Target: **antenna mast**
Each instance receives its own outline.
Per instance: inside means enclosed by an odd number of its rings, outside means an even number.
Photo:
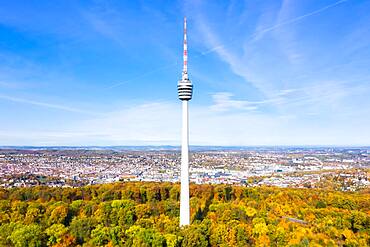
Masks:
[[[182,78],[183,80],[187,80],[188,78],[188,72],[187,65],[188,59],[187,42],[187,24],[186,17],[184,17],[184,33],[183,50],[183,71]]]

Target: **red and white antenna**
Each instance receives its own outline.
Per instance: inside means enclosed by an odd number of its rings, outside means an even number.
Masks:
[[[187,25],[186,18],[185,16],[184,18],[184,35],[183,52],[183,78],[181,79],[185,80],[188,79],[188,72],[187,65],[188,59],[187,42],[187,28],[186,23]]]
[[[187,26],[186,17],[184,17],[184,31],[183,52],[183,65],[182,78],[178,83],[178,91],[179,99],[182,100],[187,101],[191,99],[192,97],[192,91],[193,87],[192,83],[189,79],[188,70],[188,61],[187,32]]]

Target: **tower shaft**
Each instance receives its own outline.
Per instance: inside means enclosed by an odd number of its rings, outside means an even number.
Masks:
[[[182,103],[182,136],[181,159],[181,182],[180,205],[180,226],[188,225],[190,224],[189,191],[189,148],[188,150],[189,145],[188,124],[188,101],[183,100]]]

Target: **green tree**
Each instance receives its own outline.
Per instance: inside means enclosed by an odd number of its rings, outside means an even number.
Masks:
[[[182,241],[181,246],[186,247],[207,247],[208,245],[208,241],[206,238],[205,234],[195,225],[191,225],[187,227],[186,227],[181,230]]]
[[[102,226],[104,225],[99,224],[95,229],[91,231],[91,236],[92,242],[94,245],[95,246],[103,246],[107,244],[109,242],[110,238],[110,228],[108,227]]]
[[[20,224],[18,223],[10,222],[12,223],[8,223],[0,225],[0,246],[11,246],[12,242],[10,238],[11,235],[14,230],[20,227]]]
[[[180,245],[182,238],[174,234],[166,234],[164,235],[166,242],[166,246],[169,247],[175,247]]]
[[[37,247],[42,246],[42,241],[44,237],[43,233],[40,226],[38,225],[32,224],[30,225],[24,225],[14,229],[14,230],[10,236],[10,240],[11,240],[15,247]]]
[[[81,244],[89,240],[90,239],[90,235],[93,228],[94,224],[93,220],[90,218],[73,218],[69,228],[70,228],[70,232],[76,239],[79,244]]]
[[[54,224],[52,225],[48,228],[45,231],[49,238],[48,239],[48,244],[51,245],[58,243],[60,243],[63,237],[67,234],[68,230],[69,229],[62,224],[58,223],[59,224]]]

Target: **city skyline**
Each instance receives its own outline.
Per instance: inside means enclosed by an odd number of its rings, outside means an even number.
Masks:
[[[79,3],[71,1],[55,4],[46,2],[18,1],[4,3],[0,12],[0,72],[0,112],[2,116],[0,128],[0,145],[34,145],[38,146],[69,145],[103,146],[126,145],[180,145],[181,108],[173,93],[181,66],[181,31],[182,15],[188,17],[192,39],[190,52],[192,79],[197,82],[196,96],[192,104],[190,136],[192,145],[258,146],[263,145],[321,145],[352,146],[369,145],[370,135],[370,93],[369,74],[370,56],[369,1],[342,0],[302,2],[283,1],[249,2],[227,1],[217,3],[192,1],[151,4],[107,2]]]

